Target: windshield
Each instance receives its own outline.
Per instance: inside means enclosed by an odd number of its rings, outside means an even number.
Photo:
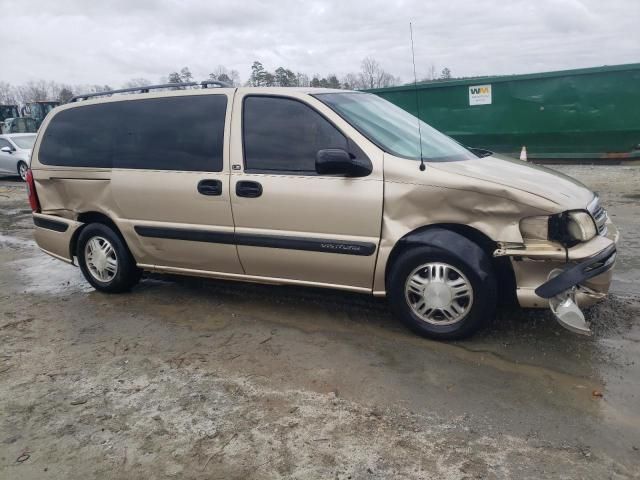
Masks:
[[[32,149],[36,139],[36,135],[25,135],[21,136],[13,136],[9,137],[13,143],[15,143],[18,148],[23,149]]]
[[[44,113],[42,104],[37,103],[33,103],[35,104],[30,105],[31,117],[37,119],[45,118],[44,117],[45,113]]]
[[[45,103],[41,104],[45,115],[47,114],[54,109],[57,105],[57,103],[53,102],[48,102],[50,103]]]
[[[347,93],[337,93],[319,94],[313,95],[331,108],[371,141],[387,152],[396,156],[420,160],[419,137],[421,132],[422,142],[422,153],[424,160],[434,162],[467,160],[477,158],[475,155],[452,139],[433,128],[408,112],[373,94],[351,92]],[[420,133],[418,128],[420,122]]]
[[[13,118],[18,117],[18,111],[16,106],[10,105],[8,106],[0,106],[0,121],[9,118]]]

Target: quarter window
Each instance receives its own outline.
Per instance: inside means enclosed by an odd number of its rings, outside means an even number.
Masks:
[[[280,97],[250,96],[244,99],[243,114],[243,131],[245,166],[246,171],[274,171],[315,174],[315,160],[318,150],[332,148],[348,149],[347,139],[335,127],[316,111],[300,101]]]
[[[223,162],[223,142],[227,97],[223,95],[199,95],[195,96],[175,97],[113,102],[94,105],[81,106],[60,112],[52,120],[44,135],[39,154],[39,162],[48,165],[106,168],[122,168],[191,171],[221,171]]]

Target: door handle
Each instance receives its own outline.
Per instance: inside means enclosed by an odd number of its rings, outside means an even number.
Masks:
[[[260,183],[253,181],[238,181],[236,184],[236,195],[240,197],[255,198],[261,196],[263,191],[262,186]]]
[[[210,179],[204,179],[199,182],[197,188],[198,192],[203,195],[214,196],[218,196],[222,195],[222,183],[220,180]]]

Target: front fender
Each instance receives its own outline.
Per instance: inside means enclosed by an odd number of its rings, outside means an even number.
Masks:
[[[390,269],[398,255],[409,248],[429,246],[434,249],[448,253],[461,258],[477,272],[487,272],[491,271],[491,265],[489,257],[486,253],[480,246],[461,234],[445,228],[439,227],[425,227],[411,232],[402,237],[395,245],[388,259],[385,270],[385,286],[388,290],[386,283]],[[486,273],[481,273],[486,277]],[[483,282],[487,278],[482,278]]]

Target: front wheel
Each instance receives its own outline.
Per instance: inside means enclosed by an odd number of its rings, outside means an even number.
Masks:
[[[414,247],[402,253],[395,261],[390,274],[388,285],[388,291],[391,308],[395,315],[412,330],[422,336],[440,340],[460,339],[472,335],[493,317],[496,304],[496,280],[487,255],[476,245],[468,241],[475,257],[473,261],[468,261],[469,250],[458,255],[442,249],[429,246]]]
[[[78,239],[78,246],[77,255],[80,268],[86,280],[95,288],[100,291],[110,293],[118,293],[130,290],[140,279],[142,271],[137,267],[134,259],[123,239],[111,228],[101,223],[92,223],[83,228]]]
[[[26,181],[27,174],[28,170],[28,165],[23,161],[19,161],[17,167],[17,172],[20,177],[22,181]]]

